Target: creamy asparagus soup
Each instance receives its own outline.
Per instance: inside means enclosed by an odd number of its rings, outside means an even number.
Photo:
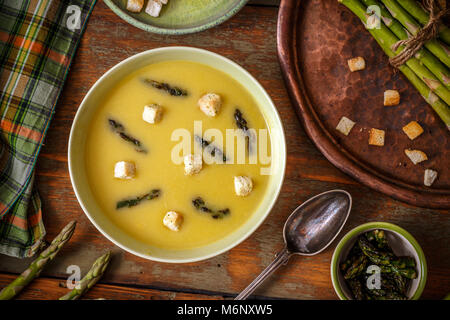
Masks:
[[[252,97],[239,83],[224,73],[205,65],[186,61],[169,61],[149,65],[122,79],[105,97],[89,128],[86,145],[86,165],[89,185],[101,209],[119,228],[138,240],[150,245],[165,249],[187,249],[205,245],[224,237],[238,228],[255,212],[266,193],[269,176],[263,171],[271,166],[261,155],[270,156],[270,138],[264,118]],[[234,134],[231,145],[227,133],[227,129]],[[262,137],[265,130],[267,143]]]

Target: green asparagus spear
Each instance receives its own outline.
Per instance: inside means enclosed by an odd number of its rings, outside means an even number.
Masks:
[[[394,257],[392,253],[388,252],[379,251],[364,237],[359,237],[358,242],[359,246],[363,252],[369,259],[372,263],[379,265],[383,265],[390,266],[391,259]]]
[[[412,35],[416,35],[421,29],[420,24],[405,10],[400,6],[396,0],[381,0],[394,18],[398,20]],[[436,39],[432,39],[425,43],[425,47],[429,50],[444,63],[448,67],[450,67],[450,58],[447,47]]]
[[[371,289],[373,290],[368,290],[369,293],[374,300],[405,300],[408,298],[403,295],[393,290],[375,289]]]
[[[169,85],[168,83],[161,82],[150,79],[144,78],[146,79],[142,79],[143,82],[159,90],[165,91],[166,92],[172,96],[187,96],[188,92],[185,90],[181,88]]]
[[[391,261],[391,265],[397,268],[404,269],[410,267],[415,268],[416,266],[415,259],[411,257],[398,257],[400,258]]]
[[[410,67],[422,81],[426,83],[428,87],[450,106],[450,90],[440,82],[438,78],[423,65],[421,64],[419,60],[413,57],[406,61],[406,65]],[[393,45],[400,40],[397,36],[392,33],[382,22],[379,29],[372,29],[375,34],[382,35],[384,36],[384,41],[390,41],[390,47],[392,50]],[[404,10],[393,0],[381,0],[389,11],[395,19],[399,16],[403,16],[407,17],[408,13],[400,11]],[[393,53],[398,54],[405,48],[401,47]],[[404,23],[408,25],[413,22],[408,21]],[[447,54],[445,58],[449,58]],[[419,31],[417,29],[416,33]]]
[[[196,198],[192,200],[192,203],[195,208],[200,211],[205,213],[209,213],[213,219],[215,219],[224,218],[225,216],[230,214],[230,209],[228,208],[216,210],[212,209],[206,205],[205,201],[200,197],[196,197]]]
[[[398,292],[399,292],[404,295],[406,295],[407,287],[407,279],[406,279],[399,274],[397,273],[390,273],[392,274],[388,274],[387,277],[383,277],[382,280],[382,284],[383,282],[383,281],[390,280],[391,283],[393,283]]]
[[[120,123],[117,121],[113,119],[108,119],[109,127],[110,125],[111,130],[115,133],[122,139],[128,143],[134,146],[136,151],[139,152],[143,153],[147,153],[147,150],[143,147],[141,142],[137,139],[126,133],[125,127]]]
[[[218,157],[218,160],[222,160],[225,164],[227,161],[227,157],[223,151],[219,148],[215,146],[212,142],[205,139],[200,136],[196,135],[195,134],[194,139],[197,143],[198,143],[213,157]]]
[[[362,255],[360,255],[360,256],[353,260],[352,263],[347,270],[344,276],[345,279],[352,279],[362,274],[364,271],[367,264],[367,260],[366,256]]]
[[[351,261],[350,259],[346,259],[345,261],[340,264],[340,269],[345,275],[345,273],[351,265]]]
[[[75,300],[79,298],[83,294],[96,284],[98,280],[102,277],[110,261],[111,256],[111,252],[107,252],[107,253],[103,255],[95,261],[91,268],[88,272],[83,279],[81,279],[74,289],[65,295],[59,298],[59,300]]]
[[[72,221],[65,226],[62,230],[54,239],[48,247],[43,251],[38,256],[23,273],[0,292],[0,300],[5,300],[12,299],[16,295],[35,278],[39,276],[40,273],[46,264],[54,258],[59,251],[64,245],[71,237],[74,231],[76,225],[76,221]]]
[[[408,61],[413,61],[411,67],[404,65],[400,66],[399,69],[414,86],[428,103],[431,106],[446,125],[450,131],[450,109],[448,105],[437,97],[427,85],[414,73],[412,69],[417,67],[417,63],[420,64],[416,59],[413,58]],[[381,47],[389,57],[393,57],[404,48],[399,48],[398,52],[393,52],[391,48],[397,41],[397,39],[385,25],[381,24],[381,29],[370,29],[368,30]],[[348,8],[361,19],[364,24],[367,25],[367,20],[366,7],[356,0],[337,0]]]
[[[425,25],[429,22],[429,14],[415,0],[397,0],[399,4],[417,20],[420,24]],[[439,36],[446,44],[450,45],[450,29],[442,23],[440,29]]]
[[[406,263],[406,259],[399,259],[394,256],[391,252],[386,252],[378,250],[364,237],[359,237],[358,242],[359,245],[364,254],[367,256],[372,263],[382,266],[386,266],[392,269],[392,271],[400,274],[405,277],[409,279],[413,279],[417,277],[417,272],[416,274],[415,268],[406,267],[412,262],[408,260]],[[390,269],[384,268],[385,272]]]
[[[129,199],[122,200],[117,202],[116,207],[116,209],[120,209],[126,207],[130,208],[135,206],[139,204],[144,200],[152,200],[159,197],[161,193],[160,189],[154,189],[150,191],[150,192],[140,196]]]
[[[422,48],[416,53],[415,57],[419,59],[445,86],[448,89],[450,89],[450,70],[437,58],[425,48]],[[399,22],[395,19],[394,19],[390,13],[383,4],[378,1],[374,0],[361,0],[367,7],[374,6],[373,8],[379,7],[380,11],[380,18],[389,29],[401,40],[405,40],[409,38],[409,34]]]
[[[361,282],[357,280],[353,279],[349,281],[349,286],[356,300],[364,300],[365,298],[364,292],[363,291]]]
[[[381,266],[381,273],[388,274],[398,274],[408,279],[414,279],[417,277],[417,273],[415,269],[415,268],[410,267],[402,268],[397,268],[390,265],[386,266]]]
[[[365,234],[366,238],[371,242],[377,245],[378,248],[383,249],[389,249],[389,247],[387,245],[387,240],[385,236],[385,234],[383,230],[372,230],[374,231],[370,231]]]

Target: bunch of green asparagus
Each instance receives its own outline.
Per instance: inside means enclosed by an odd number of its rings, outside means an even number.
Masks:
[[[0,300],[8,300],[13,298],[18,294],[34,279],[39,276],[44,267],[55,257],[60,250],[70,239],[74,231],[76,224],[75,220],[68,223],[46,249],[40,253],[38,257],[34,260],[24,272],[6,287],[0,291]],[[110,251],[96,260],[92,267],[83,279],[81,279],[74,289],[67,294],[60,298],[60,300],[70,300],[77,299],[94,285],[101,277],[106,269],[110,260]]]
[[[397,42],[415,36],[429,22],[430,14],[419,3],[414,0],[337,0],[348,8],[360,19],[383,50],[390,58],[394,58],[404,50],[405,46],[393,47]],[[450,57],[450,29],[441,23],[437,38],[428,41],[408,60],[398,68],[412,84],[443,121],[450,131]]]
[[[340,269],[355,299],[360,300],[405,300],[410,280],[417,278],[416,265],[415,260],[411,257],[397,257],[390,248],[383,230],[373,230],[360,236],[354,246],[353,246],[344,262],[340,264]],[[375,265],[380,269],[380,288],[370,288],[367,286],[368,278],[372,275],[369,271],[368,267]]]

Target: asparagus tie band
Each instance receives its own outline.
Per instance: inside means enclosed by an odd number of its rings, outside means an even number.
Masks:
[[[425,9],[429,12],[430,16],[428,23],[414,36],[408,39],[400,40],[391,48],[395,51],[401,46],[405,46],[404,50],[401,53],[394,57],[390,58],[391,65],[397,68],[402,65],[416,54],[422,47],[426,42],[437,37],[439,33],[439,28],[442,18],[448,14],[450,10],[446,9],[439,8],[439,6],[435,0],[424,0],[424,5]]]

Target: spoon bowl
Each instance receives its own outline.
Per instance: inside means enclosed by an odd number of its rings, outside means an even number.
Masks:
[[[352,199],[349,193],[343,190],[332,190],[317,195],[298,206],[291,214],[286,221],[283,230],[283,234],[285,246],[276,256],[275,260],[245,289],[234,300],[244,300],[269,276],[282,265],[288,262],[289,258],[294,254],[310,256],[317,254],[326,249],[333,241],[342,229],[347,219],[351,209],[352,203]]]
[[[287,248],[291,253],[305,255],[309,256],[317,254],[326,249],[339,233],[346,222],[352,203],[350,194],[342,190],[333,190],[320,194],[308,200],[294,210],[285,223],[283,232],[284,238]]]

